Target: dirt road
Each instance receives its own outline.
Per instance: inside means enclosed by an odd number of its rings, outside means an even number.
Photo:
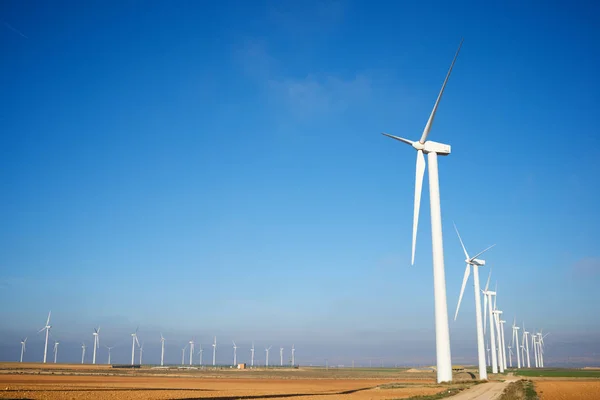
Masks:
[[[508,380],[503,382],[492,381],[487,383],[481,384],[475,386],[470,389],[464,391],[455,396],[451,397],[452,400],[491,400],[498,399],[508,384],[515,380]]]

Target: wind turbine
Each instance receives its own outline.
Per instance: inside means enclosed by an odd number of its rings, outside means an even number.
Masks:
[[[515,317],[512,327],[512,334],[511,347],[515,342],[517,347],[513,347],[516,349],[517,361],[517,368],[521,369],[521,360],[519,346],[518,334],[518,330],[520,329],[516,324],[516,319]]]
[[[137,327],[135,332],[131,334],[132,338],[132,348],[131,365],[134,365],[135,347],[136,342],[139,347],[140,345],[139,341],[137,335],[137,334],[139,327]]]
[[[26,345],[27,337],[21,341],[21,355],[20,360],[21,364],[23,362],[23,358],[24,354],[26,351]]]
[[[236,366],[237,366],[237,347],[234,341],[232,339],[233,345],[233,365]]]
[[[58,349],[59,342],[57,341],[55,341],[54,346],[54,351],[53,349],[54,355],[54,362],[56,365],[57,361],[57,357]]]
[[[292,366],[295,366],[295,348],[293,344],[292,347],[291,351],[292,355]]]
[[[512,344],[510,344],[506,347],[508,347],[508,357],[510,368],[512,368],[512,359],[513,355],[512,348]]]
[[[462,45],[462,39],[449,69],[432,111],[419,141],[414,142],[410,140],[384,133],[387,136],[410,145],[417,151],[415,185],[412,245],[412,255],[411,264],[414,265],[417,231],[421,196],[425,166],[424,154],[427,154],[429,165],[429,178],[432,246],[433,258],[434,292],[436,339],[437,376],[437,383],[452,381],[452,373],[450,343],[447,310],[445,276],[443,250],[441,213],[439,183],[437,155],[445,156],[450,154],[452,146],[427,140],[440,101],[456,60]]]
[[[216,336],[214,338],[214,343],[212,344],[213,348],[213,359],[212,361],[214,367],[216,364],[216,349],[217,345]]]
[[[466,266],[456,311],[454,319],[456,320],[464,292],[470,273],[471,265],[473,269],[473,275],[475,299],[476,326],[477,332],[479,376],[481,380],[487,380],[487,370],[485,360],[485,350],[483,326],[482,321],[480,295],[479,273],[478,268],[485,265],[485,261],[477,258],[488,250],[495,246],[495,244],[480,252],[473,257],[470,257],[455,224],[454,226],[466,258],[465,257]]]
[[[141,367],[142,364],[143,348],[144,343],[142,341],[142,343],[139,347],[139,363]]]
[[[185,365],[185,352],[187,348],[187,343],[186,345],[182,350],[182,360],[181,364],[182,366]]]
[[[539,337],[540,347],[540,355],[541,367],[544,368],[544,363],[543,356],[544,350],[543,352],[544,343],[544,339],[549,333],[549,332],[543,335],[540,332],[540,339]]]
[[[161,339],[161,366],[165,365],[164,364],[164,349],[165,339],[162,334],[163,333],[160,333]]]
[[[203,359],[202,361],[203,355],[203,349],[201,343],[200,345],[200,349],[198,353],[199,355],[199,365],[202,365],[203,363]]]
[[[84,362],[86,347],[87,347],[85,343],[83,341],[82,346],[82,358],[81,363],[84,364]]]
[[[268,346],[270,347],[265,349],[266,353],[266,365],[264,366],[268,367],[269,363],[268,365],[269,359],[269,351],[272,347],[273,346]]]
[[[524,322],[523,324],[523,340],[525,347],[527,359],[527,368],[531,368],[530,365],[530,357],[529,348],[528,335],[531,334],[527,331],[525,329]]]
[[[507,367],[506,347],[505,340],[505,333],[504,324],[507,322],[504,320],[499,320],[501,336],[502,347],[504,368],[506,371]]]
[[[99,335],[100,327],[96,328],[95,328],[93,333],[94,339],[93,359],[93,364],[96,364],[96,351],[98,347],[99,349]]]
[[[488,291],[491,275],[491,268],[490,270],[486,284],[485,289],[482,291],[484,295],[484,334],[487,326],[487,315],[489,312],[490,338],[489,344],[491,347],[491,357],[492,373],[497,375],[498,371],[497,355],[495,345],[496,347],[496,342],[494,326],[494,317],[492,307],[492,296],[496,294],[494,291]]]
[[[502,343],[502,336],[500,320],[502,312],[496,308],[496,299],[494,296],[494,306],[492,311],[494,315],[495,327],[497,334],[497,338],[498,360],[500,374],[504,372],[503,346]]]
[[[105,346],[108,350],[108,360],[107,364],[111,364],[111,349],[115,347],[113,346],[114,347]]]
[[[190,346],[189,361],[189,365],[192,366],[193,364],[193,359],[195,344],[193,339],[189,341]]]
[[[283,352],[284,348],[282,347],[280,347],[280,366],[283,366]]]
[[[47,357],[48,340],[49,332],[51,328],[50,322],[51,310],[48,315],[47,321],[44,327],[39,330],[38,333],[43,332],[41,331],[46,330],[45,337],[45,343],[44,352],[43,363],[46,363]]]
[[[253,368],[254,364],[254,354],[255,350],[254,346],[254,342],[252,342],[252,346],[250,350],[251,350],[251,365]]]

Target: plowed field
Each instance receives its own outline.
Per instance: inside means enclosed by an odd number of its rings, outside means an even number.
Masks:
[[[561,380],[551,380],[542,379],[538,380],[535,380],[535,388],[541,400],[587,400],[600,399],[600,380],[575,379]]]

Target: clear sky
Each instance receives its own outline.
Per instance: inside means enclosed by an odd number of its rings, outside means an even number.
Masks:
[[[20,337],[29,336],[26,360],[41,360],[43,337],[37,333],[52,309],[53,338],[61,341],[61,360],[77,361],[82,340],[91,346],[93,326],[102,325],[102,344],[117,344],[112,360],[125,363],[130,356],[130,333],[139,325],[147,362],[158,361],[159,331],[167,337],[167,361],[177,362],[182,345],[193,336],[206,347],[218,335],[220,362],[231,359],[231,340],[237,340],[240,360],[247,360],[252,339],[260,349],[296,346],[299,363],[347,363],[383,358],[386,363],[435,363],[433,300],[428,185],[424,189],[415,267],[410,266],[415,153],[411,148],[379,135],[383,131],[418,140],[460,39],[466,38],[429,138],[452,145],[452,155],[439,159],[449,315],[453,317],[464,269],[462,252],[451,223],[455,220],[471,253],[498,243],[486,256],[498,286],[498,304],[507,319],[548,331],[546,362],[600,362],[600,308],[596,295],[600,277],[600,171],[598,117],[600,105],[600,8],[597,2],[444,2],[276,1],[82,2],[2,1],[0,11],[0,359],[17,360]],[[453,361],[474,362],[476,358],[474,302],[470,283],[457,321],[450,323]]]

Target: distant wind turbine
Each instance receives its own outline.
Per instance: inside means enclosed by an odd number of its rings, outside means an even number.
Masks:
[[[214,338],[214,342],[212,346],[213,346],[213,358],[212,363],[214,367],[216,364],[216,350],[217,344],[216,335]]]
[[[237,347],[234,341],[232,339],[233,345],[233,365],[236,366],[237,366]]]
[[[131,365],[134,365],[135,349],[136,342],[139,347],[140,345],[137,335],[139,327],[137,327],[134,333],[131,334],[132,338],[132,350],[131,361]]]
[[[487,380],[487,370],[485,362],[485,348],[481,309],[480,292],[479,273],[478,268],[485,265],[485,261],[477,258],[490,249],[495,246],[495,244],[489,247],[472,257],[470,257],[463,242],[456,225],[454,225],[465,256],[466,267],[464,275],[461,289],[454,319],[456,320],[464,292],[470,273],[471,266],[473,269],[473,275],[475,298],[476,327],[477,333],[479,378],[482,380]]]
[[[529,332],[525,330],[525,326],[523,322],[523,341],[525,348],[527,359],[527,368],[531,368],[530,364],[530,360],[529,345],[528,338],[530,333]]]
[[[50,322],[51,310],[48,315],[47,321],[44,327],[39,330],[38,333],[43,332],[41,331],[46,330],[45,337],[45,343],[44,352],[43,363],[46,363],[47,357],[48,340],[49,332],[52,326],[51,327]]]
[[[253,368],[254,364],[254,352],[255,354],[254,342],[252,342],[252,346],[250,350],[251,350],[251,365]]]
[[[266,365],[264,366],[268,367],[269,363],[269,351],[272,347],[273,346],[269,346],[269,347],[265,349],[266,353]]]
[[[295,348],[293,344],[292,347],[291,351],[292,357],[292,366],[295,366]]]
[[[512,335],[511,346],[512,344],[516,351],[517,361],[517,368],[521,369],[520,345],[519,347],[518,330],[520,329],[516,324],[516,319],[515,317],[512,327]]]
[[[280,366],[283,366],[283,352],[284,348],[282,347],[280,347]]]
[[[484,297],[484,333],[486,332],[487,322],[487,315],[489,312],[490,339],[488,343],[491,348],[491,356],[492,374],[498,374],[498,368],[496,347],[496,341],[494,325],[495,326],[493,311],[492,308],[492,297],[497,293],[488,290],[491,276],[491,268],[488,277],[485,288],[483,291]]]
[[[85,355],[86,347],[87,347],[85,343],[83,341],[82,346],[82,358],[81,363],[84,364]]]
[[[139,363],[141,367],[142,364],[143,348],[144,343],[142,341],[142,343],[139,347]]]
[[[186,345],[182,350],[182,360],[181,364],[182,366],[185,365],[185,352],[187,348],[187,343]]]
[[[417,231],[423,180],[426,166],[424,154],[427,154],[429,165],[429,182],[433,263],[435,319],[436,339],[437,383],[452,381],[452,372],[450,342],[447,309],[442,232],[440,197],[437,155],[445,156],[450,154],[452,146],[427,140],[441,99],[445,88],[462,45],[462,39],[445,79],[429,118],[419,141],[414,141],[384,133],[387,136],[412,146],[417,152],[416,166],[412,245],[412,255],[411,264],[414,265]]]
[[[105,346],[108,350],[108,360],[107,364],[111,364],[111,352],[112,348],[114,348],[114,346],[112,347],[106,346]]]
[[[20,360],[21,364],[23,362],[23,358],[24,354],[26,351],[26,345],[27,337],[22,340],[21,341],[21,355]]]
[[[195,346],[194,339],[193,339],[189,341],[190,348],[189,359],[189,365],[192,366],[193,364],[193,360],[194,350]]]
[[[164,349],[165,339],[162,334],[160,334],[161,338],[161,366],[165,365],[164,364]]]
[[[95,328],[93,333],[94,339],[93,359],[93,364],[96,364],[96,351],[98,347],[99,349],[99,335],[100,327],[96,328]]]
[[[57,361],[58,348],[59,342],[57,341],[55,341],[54,348],[54,362],[56,365]]]
[[[203,349],[202,344],[200,344],[200,348],[198,353],[199,355],[199,365],[203,366]]]

